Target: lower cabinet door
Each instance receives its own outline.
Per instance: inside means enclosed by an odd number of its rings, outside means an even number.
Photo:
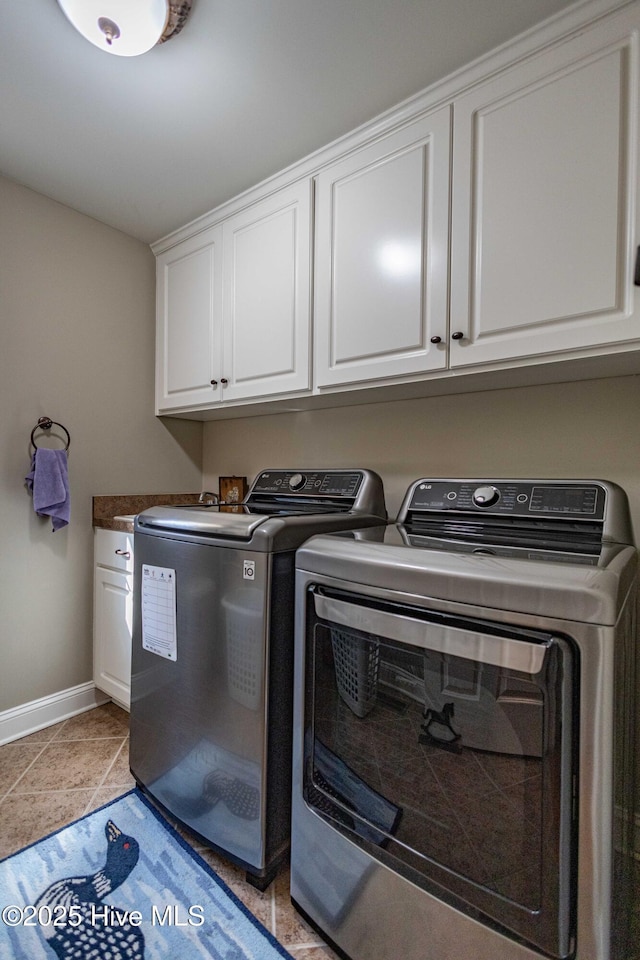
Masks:
[[[96,565],[94,587],[94,684],[128,710],[130,705],[132,623],[133,593],[133,576]]]

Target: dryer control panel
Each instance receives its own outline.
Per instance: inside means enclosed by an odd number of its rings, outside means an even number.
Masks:
[[[406,513],[431,513],[455,511],[519,517],[555,518],[598,521],[602,521],[605,515],[607,491],[603,485],[590,482],[502,480],[430,480],[424,479],[414,484],[406,505]]]

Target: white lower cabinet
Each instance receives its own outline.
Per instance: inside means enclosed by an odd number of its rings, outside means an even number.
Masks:
[[[97,528],[94,532],[94,605],[93,636],[94,664],[94,684],[128,710],[130,705],[133,594],[133,534],[124,533]]]

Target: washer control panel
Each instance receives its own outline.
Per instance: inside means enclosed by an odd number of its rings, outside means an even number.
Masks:
[[[600,484],[558,481],[547,481],[433,480],[424,479],[415,483],[406,509],[415,513],[454,511],[548,518],[603,520],[606,501],[606,490]]]
[[[299,471],[271,470],[260,473],[254,483],[249,495],[258,494],[262,496],[266,494],[279,495],[322,496],[341,497],[354,499],[363,480],[363,473],[350,471],[313,471],[305,472]]]

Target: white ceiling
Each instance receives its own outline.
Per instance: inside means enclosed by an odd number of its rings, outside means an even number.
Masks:
[[[193,0],[193,11],[181,34],[139,58],[113,57],[92,46],[73,29],[55,0],[0,0],[0,173],[149,243],[324,145],[541,20],[570,5],[573,0]]]

